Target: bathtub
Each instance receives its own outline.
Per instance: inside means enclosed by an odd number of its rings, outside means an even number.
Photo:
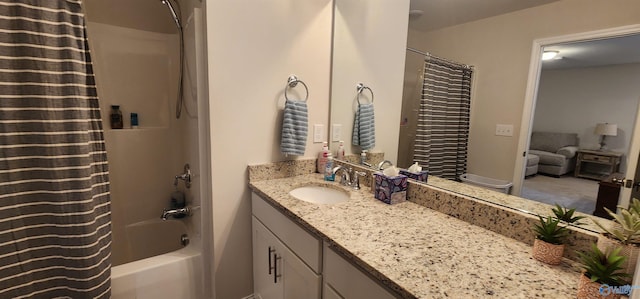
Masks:
[[[143,259],[112,267],[112,299],[196,299],[202,297],[202,263],[201,249],[199,237],[189,236],[190,241],[188,245],[183,247],[180,243],[181,238],[187,231],[185,224],[178,220],[169,220],[165,221],[153,219],[129,225],[126,229],[132,254]],[[148,257],[143,256],[156,254],[160,255]]]

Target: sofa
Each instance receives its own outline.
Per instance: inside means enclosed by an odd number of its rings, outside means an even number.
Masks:
[[[533,132],[530,139],[529,154],[534,155],[539,157],[538,168],[538,173],[550,175],[558,177],[574,170],[576,161],[576,154],[579,142],[577,133],[534,132]]]

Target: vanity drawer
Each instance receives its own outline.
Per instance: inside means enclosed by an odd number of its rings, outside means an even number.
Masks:
[[[589,161],[605,163],[611,163],[611,161],[612,157],[596,155],[592,154],[586,154],[586,153],[582,155],[582,160],[585,161]]]

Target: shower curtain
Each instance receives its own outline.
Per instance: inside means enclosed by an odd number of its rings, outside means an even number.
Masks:
[[[426,167],[431,175],[454,180],[459,180],[459,176],[466,172],[470,113],[470,101],[472,69],[468,66],[445,60],[434,56],[428,55],[425,59],[422,95],[419,112],[414,149],[414,161],[419,163]]]
[[[0,298],[110,298],[110,253],[111,239],[108,171],[101,119],[80,1],[18,0],[12,1],[0,1]]]

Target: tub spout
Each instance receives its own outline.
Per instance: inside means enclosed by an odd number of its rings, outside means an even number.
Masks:
[[[167,209],[163,210],[161,217],[162,220],[166,220],[170,217],[174,217],[179,215],[184,216],[189,216],[191,215],[191,211],[189,207],[183,207],[185,208],[173,209]]]

